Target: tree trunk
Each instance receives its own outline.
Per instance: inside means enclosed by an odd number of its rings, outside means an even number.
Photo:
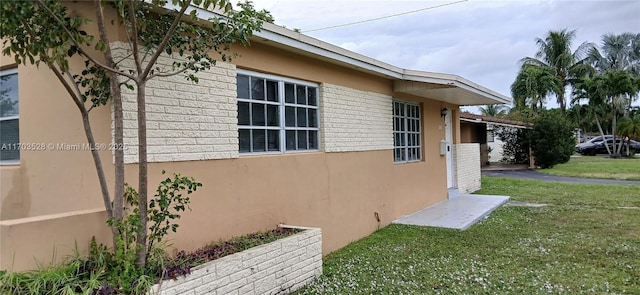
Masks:
[[[57,68],[46,58],[44,61],[52,71],[67,91],[76,105],[81,114],[84,132],[88,143],[91,148],[91,152],[98,177],[103,201],[108,218],[113,218],[113,212],[111,206],[111,202],[104,170],[98,150],[96,148],[96,143],[92,131],[89,118],[89,112],[80,98],[81,93],[80,93],[76,84],[72,88],[73,79],[65,80],[63,73]],[[116,230],[114,226],[111,226],[112,234],[116,235]],[[68,72],[64,72],[68,77],[71,77],[71,73],[67,71]]]
[[[608,154],[610,155],[612,154],[611,151],[606,143],[606,141],[603,130],[599,121],[598,115],[594,113],[595,118],[597,126],[604,141],[604,144]]]
[[[137,90],[137,102],[138,138],[139,174],[138,193],[139,195],[138,206],[140,222],[140,227],[137,236],[137,243],[138,249],[136,253],[136,261],[135,263],[137,267],[144,268],[146,263],[147,217],[147,201],[148,187],[147,182],[148,178],[147,163],[147,150],[146,127],[145,87],[146,81],[145,80],[136,82]]]
[[[123,199],[124,191],[124,154],[123,131],[123,113],[121,93],[117,75],[115,73],[108,71],[110,82],[114,111],[114,143],[113,147],[114,157],[114,184],[113,213],[113,220],[122,221],[124,213],[124,203]],[[104,24],[104,14],[99,0],[95,0],[94,4],[96,11],[98,28],[101,40],[107,45],[106,50],[104,54],[106,65],[111,68],[116,67],[110,47],[109,39]],[[115,234],[113,237],[113,246],[115,251],[117,245],[117,238]],[[120,235],[119,231],[116,228],[114,233]]]
[[[612,130],[613,140],[612,145],[614,154],[612,155],[615,157],[619,157],[619,151],[616,147],[616,133],[617,113],[617,109],[615,105],[615,103],[612,98],[612,107],[613,111],[612,124]]]

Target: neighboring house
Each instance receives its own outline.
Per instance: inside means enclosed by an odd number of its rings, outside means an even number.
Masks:
[[[192,84],[179,76],[148,83],[147,94],[149,185],[152,195],[164,170],[194,177],[204,185],[192,198],[191,211],[182,215],[179,232],[170,236],[173,247],[189,250],[219,239],[274,227],[280,223],[319,227],[323,229],[323,253],[328,253],[367,235],[397,218],[447,199],[449,190],[460,188],[465,169],[475,169],[477,154],[478,144],[462,144],[459,106],[508,103],[511,99],[457,76],[402,69],[271,24],[265,24],[262,32],[257,32],[251,46],[234,48],[240,55],[230,63],[219,62],[212,70],[199,74],[200,84]],[[2,87],[7,89],[15,108],[2,116],[2,144],[21,143],[43,148],[21,150],[14,153],[2,151],[0,227],[0,269],[27,269],[35,266],[34,260],[50,261],[55,252],[58,258],[77,249],[84,251],[92,235],[109,245],[109,232],[93,161],[88,151],[81,146],[86,142],[79,113],[63,88],[46,68],[15,66],[12,58],[2,57],[1,62]],[[127,181],[136,187],[137,167],[136,106],[134,93],[124,89],[124,132]],[[112,142],[110,106],[92,110],[91,118],[97,143]],[[112,152],[105,148],[101,154],[109,182],[113,181]],[[116,56],[126,56],[126,43],[115,42],[111,45]]]
[[[480,146],[480,165],[483,166],[489,165],[490,162],[500,162],[502,159],[503,143],[495,133],[495,129],[498,127],[523,128],[531,128],[530,124],[524,122],[506,119],[480,115],[464,112],[460,113],[461,142],[466,143],[478,143]]]

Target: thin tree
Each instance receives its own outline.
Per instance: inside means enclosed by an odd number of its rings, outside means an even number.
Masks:
[[[99,0],[95,0],[100,39],[94,42],[94,37],[81,30],[90,20],[70,16],[65,7],[55,0],[38,0],[34,2],[24,1],[6,1],[2,3],[2,38],[8,37],[11,41],[5,54],[14,55],[19,63],[28,60],[32,63],[43,61],[48,65],[54,65],[53,71],[67,89],[79,84],[86,88],[67,90],[71,93],[81,93],[73,97],[83,116],[86,131],[89,124],[85,102],[88,96],[82,93],[83,89],[104,104],[111,87],[108,76],[118,76],[119,80],[126,81],[128,88],[135,89],[137,98],[138,148],[138,212],[141,225],[137,234],[136,266],[143,268],[146,263],[148,186],[146,124],[146,84],[154,78],[182,75],[194,83],[198,83],[197,72],[210,69],[218,60],[227,61],[234,56],[230,52],[232,44],[248,45],[253,32],[259,29],[264,21],[273,21],[266,11],[255,11],[250,2],[239,3],[240,11],[233,11],[231,3],[225,0],[182,0],[160,1],[124,0],[104,2],[117,12],[118,18],[128,37],[129,52],[134,64],[134,69],[118,69],[115,63],[101,61],[84,45],[89,44],[100,53],[109,52],[109,39],[106,32],[104,14],[99,6],[104,4]],[[91,74],[99,78],[79,76],[79,80],[69,73],[67,79],[74,82],[64,82],[64,75],[68,70],[68,57],[78,55],[86,59],[87,68],[82,73]],[[223,14],[211,19],[203,25],[193,4],[200,8],[221,10]],[[158,66],[157,61],[163,54],[174,59],[170,67]],[[108,214],[113,217],[105,182],[101,185]],[[32,15],[20,14],[14,17],[9,17],[13,11],[23,10],[38,12]],[[96,169],[102,172],[102,165],[96,151]],[[20,37],[21,32],[32,31],[34,36]],[[48,42],[36,43],[42,33]],[[39,29],[33,30],[31,21],[37,21]],[[11,27],[10,33],[5,35],[5,27]],[[33,46],[25,49],[25,42]]]
[[[67,92],[79,111],[87,141],[92,148],[91,153],[97,174],[103,201],[108,218],[122,218],[122,199],[124,183],[124,165],[122,160],[123,150],[115,150],[115,174],[114,206],[111,205],[111,199],[101,158],[89,119],[92,110],[107,103],[108,99],[113,99],[115,122],[115,146],[122,146],[122,112],[119,86],[116,80],[110,79],[111,75],[96,65],[87,55],[87,50],[80,50],[80,45],[94,45],[94,37],[89,35],[82,29],[90,21],[84,18],[68,15],[67,7],[56,1],[37,2],[17,1],[3,1],[0,12],[0,33],[4,46],[3,55],[12,56],[17,64],[34,65],[38,66],[42,64],[49,68]],[[69,61],[77,57],[83,61],[84,67],[80,69],[70,67]],[[106,52],[102,56],[107,64],[114,64],[110,54]],[[116,228],[112,226],[114,248],[118,233]],[[96,10],[98,19],[102,10]],[[100,56],[98,51],[95,56]]]

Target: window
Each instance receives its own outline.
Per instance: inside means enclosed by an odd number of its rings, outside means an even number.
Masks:
[[[494,125],[492,124],[487,124],[487,142],[494,142],[495,137],[494,132]]]
[[[398,163],[420,161],[422,152],[421,147],[422,140],[421,137],[421,131],[420,108],[419,104],[407,102],[395,101],[393,103],[394,151],[394,162]]]
[[[240,153],[269,153],[298,151],[317,150],[319,141],[318,112],[318,90],[315,84],[272,76],[243,71],[238,71],[237,80],[239,148]]]
[[[1,148],[0,155],[0,163],[5,164],[14,164],[19,163],[20,156],[18,146],[19,142],[18,97],[18,73],[16,68],[8,70],[0,71],[0,144]]]

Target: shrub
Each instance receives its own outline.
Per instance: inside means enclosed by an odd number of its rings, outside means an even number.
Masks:
[[[510,127],[497,127],[495,132],[500,139],[504,142],[503,149],[503,155],[502,162],[516,164],[529,164],[529,146],[527,138],[527,133],[529,130]]]
[[[533,130],[530,131],[529,138],[535,159],[536,165],[542,168],[550,168],[558,164],[568,162],[574,151],[575,140],[573,136],[572,128],[563,116],[552,113],[543,113],[535,120]]]

